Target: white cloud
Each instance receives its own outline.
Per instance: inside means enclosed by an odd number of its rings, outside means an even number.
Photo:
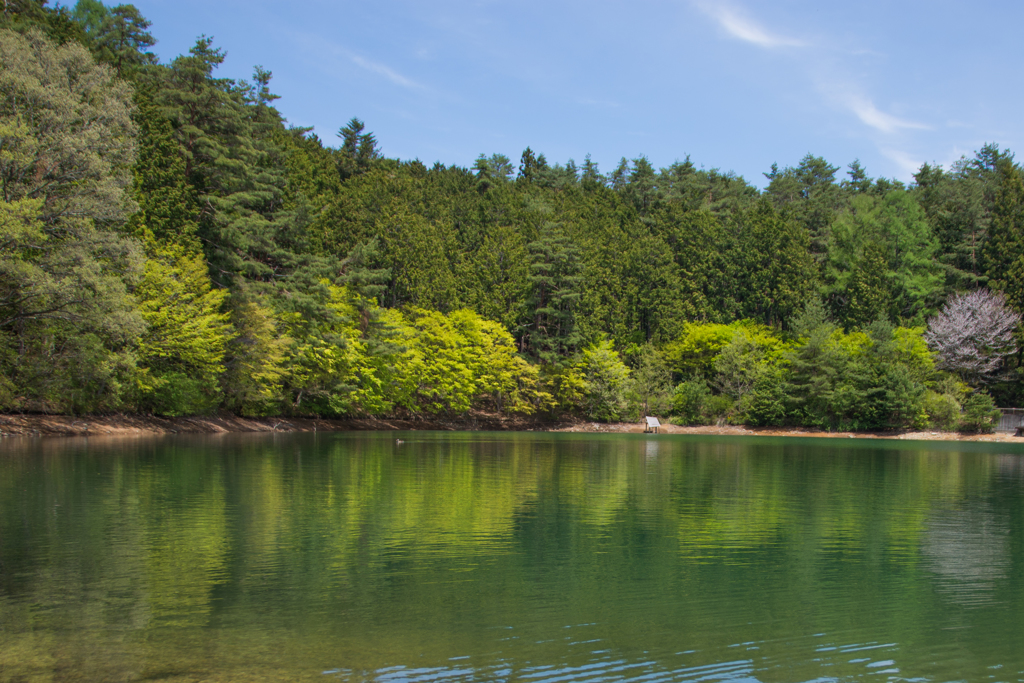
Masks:
[[[334,73],[341,63],[348,62],[374,74],[381,76],[396,85],[409,89],[428,90],[427,87],[404,76],[388,66],[359,55],[342,45],[312,33],[290,31],[288,35],[295,46],[302,49],[300,53],[310,58],[322,69]]]
[[[870,99],[859,96],[847,96],[844,104],[865,124],[884,133],[893,133],[905,129],[930,130],[931,126],[921,123],[897,117],[879,110]]]
[[[369,60],[357,55],[351,55],[351,60],[357,65],[373,73],[383,76],[394,84],[404,87],[414,89],[422,89],[423,86],[403,76],[387,66],[383,64]]]
[[[895,163],[900,170],[902,178],[909,181],[912,177],[920,168],[923,163],[923,161],[900,150],[889,148],[881,148],[880,150],[883,155],[891,161]]]
[[[737,9],[718,2],[698,2],[697,6],[703,11],[717,21],[726,32],[736,38],[766,48],[791,47],[800,47],[806,45],[803,41],[772,33],[749,18]]]

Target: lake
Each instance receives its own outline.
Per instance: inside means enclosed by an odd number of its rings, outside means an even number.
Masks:
[[[1021,681],[1024,671],[1024,448],[1013,444],[579,434],[390,432],[7,440],[0,443],[0,681],[552,681]]]

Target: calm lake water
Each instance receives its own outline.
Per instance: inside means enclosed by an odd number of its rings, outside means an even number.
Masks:
[[[109,439],[11,440],[0,442],[0,681],[530,681],[1024,681],[1024,448],[1013,445],[825,440],[419,432],[251,435]]]

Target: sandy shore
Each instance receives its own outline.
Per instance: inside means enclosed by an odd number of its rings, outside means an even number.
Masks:
[[[534,418],[506,417],[482,413],[475,413],[459,419],[399,419],[365,418],[339,420],[300,418],[246,418],[234,416],[213,416],[170,418],[132,415],[78,416],[9,414],[0,416],[0,436],[71,436],[134,435],[182,433],[356,431],[378,430],[505,431],[543,431],[593,433],[642,433],[645,427],[636,423],[554,422]],[[864,432],[827,432],[804,429],[757,428],[738,426],[702,426],[692,427],[665,425],[660,432],[666,434],[808,437],[1007,442],[1024,443],[1024,439],[1008,434],[963,434],[937,431],[868,433]]]

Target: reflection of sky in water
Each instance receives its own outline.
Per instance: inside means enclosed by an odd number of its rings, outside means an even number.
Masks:
[[[1011,563],[1007,545],[1008,529],[987,507],[977,505],[966,509],[934,511],[929,520],[921,551],[928,569],[936,575],[935,588],[954,603],[966,606],[994,605],[994,593],[997,581],[1006,578]]]
[[[648,440],[645,444],[645,455],[648,459],[652,459],[657,457],[659,448],[659,441],[655,440]]]
[[[729,645],[714,655],[718,661],[706,664],[707,654],[697,650],[689,650],[631,659],[620,656],[599,639],[575,641],[570,637],[565,638],[567,648],[582,646],[573,661],[538,664],[503,657],[496,653],[493,659],[470,656],[451,657],[447,665],[433,666],[395,665],[373,670],[356,670],[340,667],[321,671],[326,679],[365,683],[411,683],[497,681],[528,681],[532,683],[591,682],[606,681],[643,681],[649,683],[665,683],[707,681],[727,681],[731,683],[759,683],[782,680],[817,682],[848,680],[863,677],[873,681],[884,675],[889,680],[915,680],[902,678],[897,660],[901,651],[897,643],[877,642],[837,644],[822,634],[798,638],[794,644],[800,652],[803,661],[783,660],[761,651],[774,643],[764,641],[751,641]]]

